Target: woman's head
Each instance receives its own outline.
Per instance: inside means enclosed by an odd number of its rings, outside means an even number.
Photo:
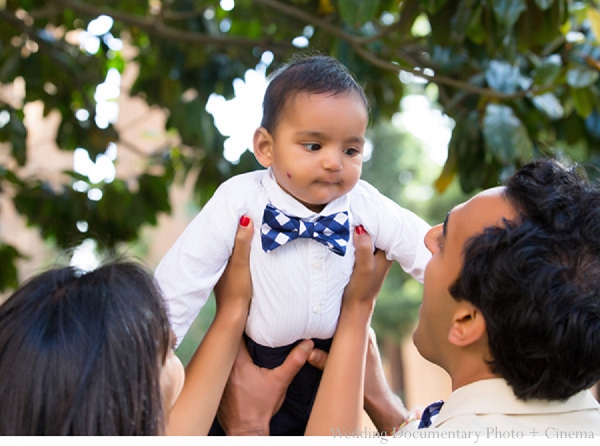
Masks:
[[[170,327],[163,301],[150,273],[134,262],[114,262],[84,274],[72,267],[51,270],[34,277],[17,290],[0,308],[0,396],[0,435],[131,435],[142,434],[155,435],[163,432],[165,421],[161,392],[161,378],[162,366],[170,353]]]

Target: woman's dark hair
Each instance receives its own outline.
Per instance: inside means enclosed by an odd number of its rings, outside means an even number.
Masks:
[[[600,380],[600,191],[579,176],[574,168],[568,169],[551,160],[540,160],[526,166],[508,180],[504,194],[520,214],[516,222],[505,221],[504,226],[487,228],[483,233],[471,239],[466,246],[463,270],[450,291],[455,298],[469,301],[482,311],[486,323],[492,371],[504,377],[520,399],[537,398],[552,400],[564,400]]]
[[[109,263],[91,272],[83,273],[72,267],[50,270],[34,277],[17,290],[0,308],[0,435],[157,435],[164,432],[164,418],[159,380],[160,370],[169,348],[170,328],[162,298],[150,273],[139,264],[121,261]]]
[[[271,133],[275,132],[276,126],[285,112],[286,107],[295,96],[300,93],[318,94],[329,93],[333,95],[353,92],[357,93],[364,103],[367,111],[369,111],[368,101],[364,91],[344,65],[332,57],[317,55],[311,56],[296,56],[291,63],[283,66],[274,72],[270,77],[270,81],[263,100],[263,114],[261,126]]]

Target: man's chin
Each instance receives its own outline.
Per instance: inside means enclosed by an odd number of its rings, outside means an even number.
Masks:
[[[412,336],[412,340],[415,347],[418,352],[422,357],[431,362],[431,361],[428,356],[427,353],[425,346],[421,340],[419,331],[420,327],[419,328],[418,324]]]

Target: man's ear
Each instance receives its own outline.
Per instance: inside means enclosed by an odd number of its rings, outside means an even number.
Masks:
[[[253,142],[253,149],[255,157],[260,164],[265,168],[269,167],[272,163],[272,159],[273,139],[270,133],[263,127],[259,127],[254,133]]]
[[[467,301],[461,301],[456,310],[453,317],[453,322],[448,335],[448,339],[451,344],[460,347],[465,347],[476,342],[485,337],[486,331],[486,323],[480,310]]]

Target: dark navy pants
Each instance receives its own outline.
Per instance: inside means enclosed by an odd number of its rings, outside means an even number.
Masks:
[[[291,382],[281,409],[272,417],[270,424],[270,436],[303,436],[318,388],[322,374],[320,370],[306,363]],[[286,346],[272,348],[259,345],[244,334],[244,337],[248,350],[255,364],[261,367],[272,369],[282,364],[289,353],[300,341]],[[331,339],[323,340],[314,338],[315,347],[328,352],[331,345]],[[226,435],[216,418],[208,435]]]

